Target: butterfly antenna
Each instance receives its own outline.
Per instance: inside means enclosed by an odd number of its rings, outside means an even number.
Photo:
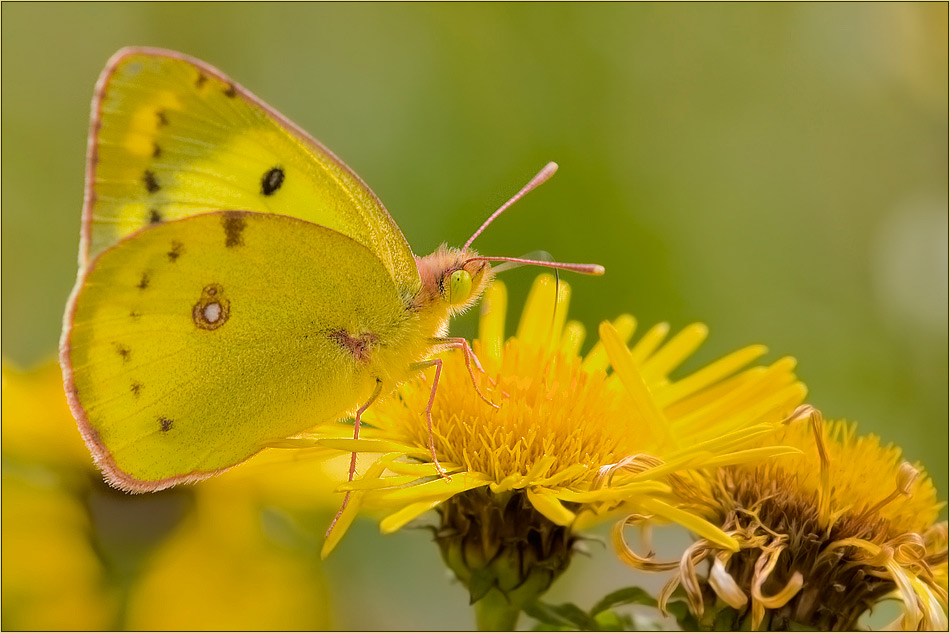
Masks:
[[[469,239],[462,248],[463,251],[467,250],[473,241],[501,214],[517,201],[531,191],[549,179],[558,170],[558,165],[553,161],[546,164],[542,170],[536,175],[517,193],[513,196],[489,217]]]
[[[603,275],[605,271],[604,267],[596,264],[585,264],[563,263],[521,258],[484,256],[471,257],[468,261],[473,261],[477,260],[518,264],[536,265],[551,268],[568,270],[582,274],[597,275]],[[490,216],[469,239],[462,248],[463,252],[467,250],[471,244],[483,231],[490,223],[513,204],[529,192],[541,185],[555,173],[558,167],[556,163],[550,162],[517,193]]]
[[[554,262],[507,257],[493,256],[484,256],[478,255],[465,261],[474,261],[509,262],[519,264],[535,265],[548,268],[568,270],[577,273],[591,275],[603,275],[605,271],[603,266],[595,264],[583,264]]]

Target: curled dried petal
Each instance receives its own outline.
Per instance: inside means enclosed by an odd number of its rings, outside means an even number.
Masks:
[[[654,559],[654,553],[647,542],[649,552],[644,555],[638,554],[633,548],[628,545],[624,536],[624,531],[627,525],[636,525],[641,520],[651,518],[643,515],[631,515],[616,523],[611,530],[611,540],[615,550],[621,560],[636,569],[653,572],[673,570],[679,565],[677,561],[659,562]]]
[[[725,565],[718,554],[713,561],[708,580],[710,585],[719,597],[731,607],[738,610],[744,608],[748,602],[748,596],[741,589],[736,581],[726,570]]]

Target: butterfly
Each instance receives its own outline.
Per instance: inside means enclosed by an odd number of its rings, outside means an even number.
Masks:
[[[110,485],[131,492],[152,491],[205,478],[248,459],[266,447],[319,424],[355,415],[355,437],[362,414],[375,400],[427,367],[436,366],[435,390],[442,364],[433,354],[456,346],[480,369],[466,340],[446,337],[449,318],[476,302],[493,276],[491,262],[536,263],[589,274],[603,274],[600,266],[481,256],[470,248],[472,240],[502,211],[555,172],[552,162],[485,223],[462,248],[441,247],[428,256],[416,257],[385,207],[353,171],[304,131],[214,67],[175,51],[126,47],[112,57],[98,80],[92,106],[77,282],[66,308],[60,354],[67,398],[87,446]]]

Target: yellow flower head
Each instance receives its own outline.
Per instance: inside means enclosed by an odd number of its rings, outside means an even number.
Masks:
[[[677,381],[669,376],[705,338],[705,327],[695,324],[665,342],[668,326],[663,324],[648,331],[630,351],[625,344],[635,330],[635,320],[627,315],[601,327],[602,338],[584,358],[579,355],[585,331],[578,322],[565,323],[570,287],[546,274],[535,280],[515,336],[505,341],[506,288],[498,281],[486,292],[475,351],[486,373],[475,373],[480,389],[497,407],[485,402],[474,387],[462,353],[447,351],[432,410],[433,436],[438,459],[451,477],[442,479],[431,459],[425,413],[431,390],[432,371],[399,387],[394,396],[370,408],[364,419],[371,425],[359,440],[345,439],[347,428],[335,424],[317,429],[318,443],[338,450],[378,454],[359,479],[340,487],[355,495],[325,544],[324,556],[334,547],[362,505],[389,514],[380,522],[383,532],[393,532],[434,507],[443,516],[438,538],[446,560],[479,600],[473,585],[504,588],[504,573],[498,569],[488,581],[474,560],[496,561],[500,544],[528,540],[531,534],[541,535],[539,550],[527,555],[523,548],[516,557],[522,567],[532,560],[548,574],[537,583],[546,586],[566,565],[576,530],[622,511],[644,512],[681,523],[726,548],[735,548],[735,541],[672,504],[666,476],[677,469],[705,464],[731,463],[777,452],[769,447],[750,454],[743,450],[749,439],[773,428],[804,396],[804,387],[794,379],[792,359],[784,359],[769,367],[744,368],[765,351],[761,346],[748,347]],[[531,574],[523,568],[509,579],[515,585]],[[477,546],[464,540],[478,531]],[[459,550],[468,567],[461,569]]]
[[[932,481],[916,466],[902,460],[899,447],[882,445],[876,435],[858,436],[854,424],[838,421],[823,424],[818,413],[806,405],[793,423],[758,441],[769,444],[786,444],[802,452],[755,464],[743,464],[675,478],[674,487],[681,501],[735,538],[742,548],[738,554],[699,540],[683,555],[677,576],[665,587],[661,602],[682,582],[694,615],[701,619],[706,608],[721,599],[752,627],[779,630],[793,622],[822,630],[854,630],[861,615],[883,598],[895,595],[902,601],[904,614],[895,625],[909,630],[947,628],[947,524],[935,524],[940,507]],[[636,567],[647,567],[617,536],[621,557]],[[711,561],[708,580],[699,580],[694,569],[701,560]]]

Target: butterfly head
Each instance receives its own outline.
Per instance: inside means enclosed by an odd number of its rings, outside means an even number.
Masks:
[[[417,265],[429,300],[438,300],[453,314],[462,312],[476,302],[487,286],[493,276],[490,263],[478,258],[473,251],[448,247],[444,245],[428,256],[417,258]]]

